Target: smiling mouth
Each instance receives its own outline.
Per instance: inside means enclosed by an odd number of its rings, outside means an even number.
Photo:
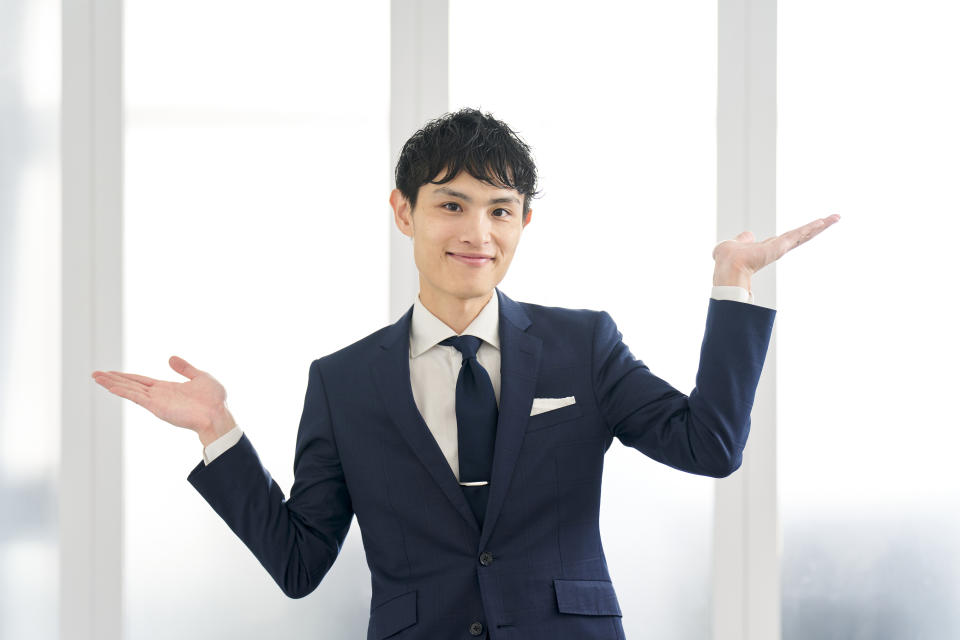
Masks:
[[[447,252],[447,255],[465,264],[477,266],[483,265],[493,261],[493,257],[479,256],[474,257],[457,254],[451,252]]]

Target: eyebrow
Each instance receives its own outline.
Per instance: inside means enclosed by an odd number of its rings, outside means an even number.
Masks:
[[[469,203],[473,202],[472,198],[463,193],[447,187],[440,187],[434,190],[434,194],[442,194],[454,197],[459,198]],[[488,204],[492,204],[513,203],[519,205],[521,204],[518,198],[511,196],[505,196],[488,200]]]

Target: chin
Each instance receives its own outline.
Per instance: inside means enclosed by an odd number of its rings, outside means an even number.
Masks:
[[[475,286],[465,287],[457,291],[457,296],[463,299],[468,299],[482,297],[491,291],[495,287],[492,285],[488,286]]]

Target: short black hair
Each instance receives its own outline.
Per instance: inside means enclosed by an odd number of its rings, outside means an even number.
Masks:
[[[464,108],[431,120],[407,140],[400,153],[395,172],[396,187],[410,203],[412,209],[415,205],[419,188],[426,183],[442,184],[453,180],[463,169],[477,179],[498,187],[512,188],[523,196],[523,209],[521,218],[526,218],[530,199],[537,196],[537,172],[530,148],[510,127],[490,114],[471,108]]]

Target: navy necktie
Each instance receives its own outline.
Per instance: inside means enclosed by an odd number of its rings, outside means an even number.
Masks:
[[[498,415],[495,393],[489,375],[477,359],[476,355],[482,340],[474,336],[465,335],[448,338],[438,344],[455,347],[462,355],[462,363],[456,383],[456,411],[458,438],[459,480],[465,496],[482,528],[489,492],[489,483],[493,457]]]

